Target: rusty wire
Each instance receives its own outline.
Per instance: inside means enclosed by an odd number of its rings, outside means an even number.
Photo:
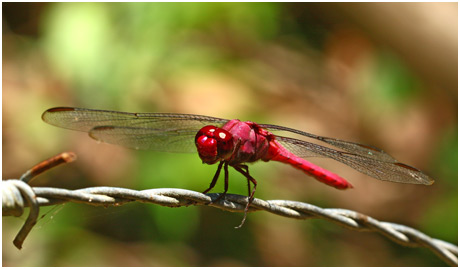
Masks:
[[[21,216],[25,205],[31,207],[31,213],[13,242],[16,247],[21,248],[23,242],[37,220],[39,207],[65,203],[70,202],[83,203],[95,206],[120,206],[126,203],[135,201],[156,204],[169,207],[177,207],[195,205],[206,205],[234,212],[243,212],[247,202],[247,197],[228,193],[223,199],[217,200],[219,193],[204,194],[190,190],[166,188],[141,190],[142,191],[113,187],[93,187],[75,190],[45,187],[32,187],[20,180],[4,180],[1,185],[2,193],[2,208],[4,216]],[[381,234],[399,244],[411,247],[426,247],[451,266],[458,266],[458,247],[450,243],[437,239],[432,238],[417,230],[403,225],[387,222],[382,222],[363,214],[354,211],[343,209],[326,209],[306,203],[294,201],[280,200],[268,200],[254,199],[250,207],[249,212],[264,210],[281,216],[298,219],[304,219],[319,218],[327,220],[356,231],[373,231]]]

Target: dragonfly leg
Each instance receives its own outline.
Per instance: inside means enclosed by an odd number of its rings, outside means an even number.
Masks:
[[[221,161],[218,166],[218,168],[213,178],[211,183],[210,184],[209,188],[202,192],[204,194],[208,193],[210,190],[214,188],[214,186],[215,186],[220,174],[220,172],[224,163],[224,161]],[[228,171],[225,172],[228,174]]]
[[[256,190],[257,185],[257,181],[249,174],[249,170],[247,165],[239,165],[237,166],[233,166],[235,169],[246,177],[248,181],[248,190],[250,194],[249,195],[248,202],[246,205],[244,212],[244,216],[242,221],[240,225],[234,228],[241,228],[245,221],[247,216],[247,214],[249,207],[254,199],[254,195]],[[250,183],[252,182],[254,186],[252,192],[250,190]]]
[[[251,189],[250,185],[251,181],[249,179],[247,180],[248,186],[247,184],[248,188],[248,196],[251,196]],[[247,171],[246,172],[249,176],[249,173],[248,166],[246,165],[241,165],[241,168]]]
[[[226,194],[228,190],[228,184],[229,186],[228,182],[229,176],[228,167],[228,163],[225,163],[224,170],[225,174],[224,183],[224,194]]]
[[[226,194],[228,190],[228,182],[229,176],[228,167],[228,163],[225,163],[224,168],[224,176],[225,174],[224,181],[224,192],[218,196],[216,200],[212,202],[214,202],[214,203],[222,199]]]

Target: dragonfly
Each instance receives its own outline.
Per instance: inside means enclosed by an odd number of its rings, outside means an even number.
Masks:
[[[223,197],[228,191],[229,177],[228,166],[232,167],[247,179],[248,187],[248,198],[241,227],[245,220],[249,207],[254,199],[257,182],[250,174],[247,164],[259,161],[276,161],[288,164],[323,183],[342,190],[354,187],[348,181],[335,174],[304,159],[308,157],[323,157],[335,160],[371,177],[381,180],[402,183],[430,185],[435,181],[418,169],[398,161],[382,150],[372,146],[321,136],[290,128],[271,124],[260,124],[249,121],[231,120],[208,116],[172,113],[134,113],[70,107],[57,107],[46,110],[41,117],[47,123],[59,127],[88,133],[91,138],[103,142],[140,150],[151,150],[163,152],[197,153],[204,164],[218,164],[217,170],[209,186],[203,193],[207,193],[215,187],[222,169],[224,170],[224,192],[220,194],[216,201]],[[293,134],[325,143],[334,147],[333,148],[294,138],[288,137]],[[286,132],[288,136],[275,135],[271,132]]]

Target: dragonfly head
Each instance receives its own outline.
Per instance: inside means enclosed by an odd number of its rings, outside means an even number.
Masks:
[[[199,155],[203,162],[209,164],[213,164],[221,160],[225,160],[232,156],[234,146],[232,145],[234,144],[232,135],[227,131],[221,128],[214,126],[209,126],[204,127],[199,130],[195,138],[195,142]]]

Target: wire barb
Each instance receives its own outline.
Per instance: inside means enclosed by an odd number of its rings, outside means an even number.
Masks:
[[[71,152],[64,152],[41,162],[36,165],[27,171],[21,176],[20,180],[25,182],[28,183],[35,177],[40,174],[61,164],[68,163],[75,161],[77,157],[75,153]]]
[[[155,204],[170,207],[177,207],[195,205],[206,205],[233,212],[243,212],[247,204],[247,197],[234,194],[227,194],[223,197],[216,193],[205,194],[189,190],[168,188],[149,189],[140,191],[123,188],[111,187],[93,187],[75,190],[45,187],[31,187],[19,180],[6,180],[1,182],[3,216],[19,216],[22,212],[23,207],[27,205],[32,207],[31,213],[25,224],[16,237],[14,243],[19,249],[38,218],[38,207],[65,203],[69,202],[89,204],[95,206],[120,206],[126,203],[135,201]],[[372,231],[380,233],[401,245],[412,247],[425,247],[429,249],[451,266],[458,266],[458,247],[448,242],[432,238],[417,230],[403,225],[387,222],[382,222],[363,214],[354,211],[343,209],[326,209],[306,203],[284,200],[270,200],[266,201],[255,198],[250,205],[249,212],[260,211],[265,211],[282,216],[297,219],[304,219],[319,218],[331,221],[344,227],[358,231]],[[22,201],[24,196],[26,202]]]

